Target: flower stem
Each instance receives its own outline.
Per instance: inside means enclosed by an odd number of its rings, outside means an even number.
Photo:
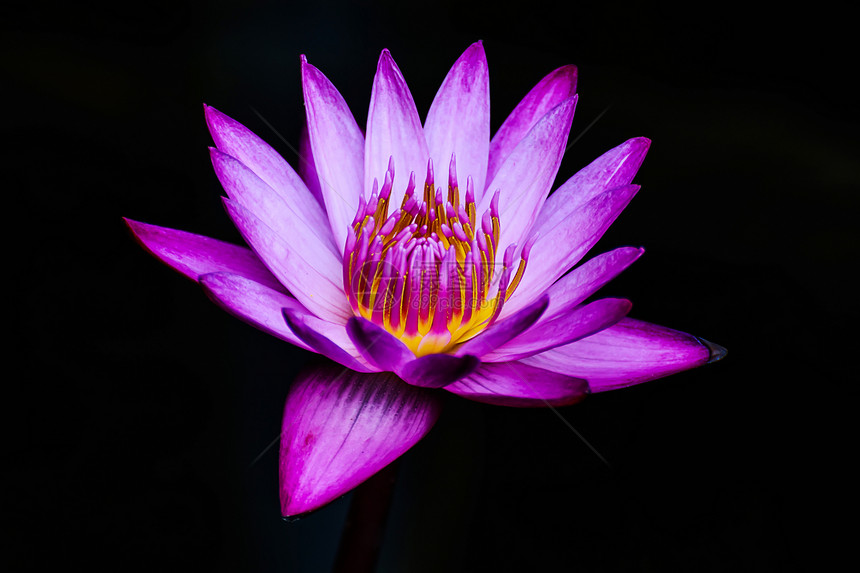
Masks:
[[[343,530],[334,567],[333,573],[370,573],[374,571],[384,536],[386,522],[393,494],[399,462],[395,461],[370,478],[353,491],[350,508]]]

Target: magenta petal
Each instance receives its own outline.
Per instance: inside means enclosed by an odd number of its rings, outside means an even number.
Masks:
[[[699,366],[722,356],[724,349],[706,342],[694,336],[662,326],[628,318],[624,318],[613,326],[576,342],[524,359],[524,363],[553,371],[587,379],[593,392],[600,392],[628,386],[655,379]]]
[[[441,399],[430,391],[405,384],[391,373],[359,374],[333,365],[318,368],[301,374],[290,388],[286,403],[281,437],[280,464],[281,507],[284,516],[294,516],[314,510],[332,501],[357,486],[400,456],[425,436],[437,419],[441,408]]]
[[[633,198],[639,189],[639,185],[628,185],[603,192],[570,214],[564,224],[559,226],[545,234],[540,234],[533,246],[527,269],[517,289],[507,302],[500,315],[502,317],[519,309],[545,291],[561,276],[581,259],[602,236]]]
[[[452,384],[445,387],[446,390],[464,398],[489,404],[518,407],[538,407],[570,405],[579,402],[589,394],[589,385],[585,380],[518,362],[483,363],[475,372]]]
[[[542,79],[525,97],[507,118],[493,137],[490,144],[487,180],[492,180],[498,170],[517,145],[535,124],[547,113],[556,106],[576,93],[577,70],[575,66],[569,65],[555,70]]]
[[[561,162],[570,129],[576,103],[576,95],[561,103],[539,120],[512,152],[489,184],[477,212],[482,214],[489,206],[494,192],[500,189],[499,211],[502,224],[499,245],[506,246],[512,243],[523,244],[522,237],[532,226],[551,188]],[[496,262],[500,262],[505,249],[498,248]]]
[[[457,356],[445,354],[430,354],[418,358],[402,366],[397,373],[402,379],[412,385],[431,388],[440,388],[458,380],[471,373],[480,365],[480,360],[473,355]]]
[[[327,219],[322,208],[290,165],[270,146],[243,125],[210,106],[204,106],[204,112],[209,130],[218,149],[242,162],[298,212],[312,229],[316,229],[319,237],[332,240],[325,223]]]
[[[463,53],[450,70],[437,93],[428,113],[424,128],[430,155],[441,169],[447,167],[452,155],[456,155],[458,181],[465,183],[467,176],[472,176],[477,201],[482,197],[485,184],[489,151],[490,123],[489,77],[485,51],[481,42],[475,42]]]
[[[306,309],[293,305],[282,308],[283,318],[290,330],[305,344],[312,350],[327,357],[352,370],[359,372],[374,372],[377,371],[361,359],[354,345],[347,335],[344,326],[327,323],[309,314]]]
[[[517,360],[560,346],[568,344],[598,332],[616,323],[628,313],[632,305],[628,300],[612,298],[598,300],[565,313],[545,322],[539,322],[520,335],[481,358],[486,362],[499,362]]]
[[[409,348],[387,331],[364,318],[353,316],[348,321],[346,327],[348,335],[355,345],[357,349],[366,360],[381,371],[397,372],[403,365],[415,360],[415,356]]]
[[[224,242],[208,237],[187,232],[124,219],[135,237],[145,249],[163,262],[184,275],[196,281],[202,275],[215,272],[228,272],[242,276],[280,292],[285,292],[284,288],[253,252],[248,248]]]
[[[199,280],[207,295],[217,304],[234,316],[269,334],[273,335],[306,350],[312,349],[288,329],[281,316],[281,309],[286,306],[301,306],[294,298],[283,292],[279,292],[241,276],[220,272],[201,275]]]
[[[317,200],[320,205],[325,209],[325,203],[313,154],[312,146],[310,142],[307,124],[305,123],[300,136],[299,145],[299,158],[298,173],[308,188],[311,193]]]
[[[544,295],[528,306],[504,320],[497,322],[476,336],[458,347],[455,354],[459,356],[471,355],[481,357],[507,342],[525,331],[535,323],[545,311],[549,303],[548,297]]]
[[[427,170],[429,153],[424,133],[414,101],[401,72],[388,51],[384,49],[379,59],[372,90],[365,144],[364,190],[366,197],[370,195],[374,178],[382,185],[391,156],[394,160],[395,176],[390,204],[400,206],[410,175],[414,171],[419,191]]]
[[[364,137],[345,101],[333,84],[316,68],[302,57],[302,79],[309,140],[328,219],[336,246],[342,252],[345,242],[347,228],[355,215],[364,180]]]
[[[330,277],[321,274],[310,264],[297,254],[292,247],[249,211],[229,199],[223,199],[224,203],[229,215],[245,239],[272,272],[307,309],[317,316],[332,322],[343,324],[352,314],[340,284],[335,284]]]

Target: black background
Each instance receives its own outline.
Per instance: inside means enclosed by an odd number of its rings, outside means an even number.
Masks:
[[[578,64],[580,100],[558,184],[608,148],[641,134],[655,142],[636,180],[644,188],[593,252],[625,244],[646,246],[646,255],[603,292],[634,300],[632,315],[697,334],[729,348],[725,361],[639,387],[597,395],[560,413],[609,461],[609,468],[551,411],[498,408],[452,399],[436,429],[404,457],[379,571],[816,571],[843,541],[835,532],[849,507],[842,487],[855,446],[848,440],[855,337],[847,329],[858,318],[856,283],[849,281],[857,250],[858,160],[855,50],[847,14],[820,4],[765,10],[748,3],[551,4],[534,0],[507,9],[498,3],[315,2],[179,2],[15,7],[2,20],[3,119],[7,305],[2,514],[7,527],[0,558],[14,572],[80,564],[97,571],[326,571],[333,559],[349,496],[295,523],[279,518],[276,439],[287,386],[311,356],[256,331],[212,306],[196,285],[156,262],[133,242],[121,216],[238,241],[218,198],[221,190],[210,166],[201,102],[212,104],[265,138],[295,166],[296,155],[257,117],[256,110],[295,146],[303,119],[298,59],[302,52],[336,84],[363,126],[378,53],[387,46],[405,74],[423,116],[449,66],[472,41],[483,39],[490,63],[493,130],[540,77],[564,63]]]

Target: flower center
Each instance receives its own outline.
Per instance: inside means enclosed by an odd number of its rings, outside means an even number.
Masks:
[[[389,205],[394,178],[393,158],[389,164],[382,187],[374,180],[370,199],[360,196],[358,209],[348,234],[344,254],[344,288],[354,312],[382,327],[405,343],[418,356],[450,350],[481,332],[496,320],[507,298],[514,292],[524,272],[531,243],[524,245],[516,272],[511,278],[516,243],[507,247],[501,268],[497,269],[496,260],[501,228],[498,209],[499,191],[495,192],[489,207],[478,222],[472,177],[467,177],[465,197],[461,203],[454,156],[449,166],[447,198],[435,185],[432,159],[428,162],[423,197],[415,195],[415,173],[411,173],[400,208],[389,215]]]

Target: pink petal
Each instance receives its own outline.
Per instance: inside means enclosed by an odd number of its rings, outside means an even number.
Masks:
[[[457,356],[446,354],[430,354],[418,358],[402,366],[396,373],[405,381],[416,386],[431,388],[441,388],[456,381],[473,372],[480,364],[480,360],[473,355]]]
[[[343,324],[352,314],[341,285],[342,279],[336,284],[330,276],[324,275],[300,256],[293,247],[246,209],[230,199],[223,199],[224,203],[229,215],[244,238],[270,270],[308,310],[317,316],[331,322]]]
[[[547,234],[540,234],[532,248],[527,267],[519,286],[507,302],[500,316],[512,313],[532,301],[535,297],[544,292],[569,269],[579,261],[602,236],[639,190],[639,185],[628,185],[603,192],[570,214],[564,224],[557,227]]]
[[[502,362],[481,365],[475,372],[460,380],[444,388],[446,390],[464,398],[490,404],[517,407],[538,407],[570,405],[579,402],[589,394],[589,386],[585,380],[546,370],[519,362]]]
[[[364,179],[364,155],[365,141],[360,129],[342,96],[328,79],[302,57],[302,78],[309,140],[327,215],[337,248],[342,252],[345,244],[346,230],[356,213]]]
[[[316,233],[295,209],[281,198],[264,182],[238,160],[217,150],[211,149],[211,158],[216,175],[230,198],[252,213],[258,219],[280,237],[295,253],[309,264],[320,274],[335,282],[342,281],[342,262],[340,254],[330,240],[319,241]]]
[[[346,326],[347,333],[357,349],[366,361],[381,371],[398,372],[401,367],[415,359],[414,353],[402,342],[384,329],[361,317],[354,316],[349,319]]]
[[[522,238],[534,222],[551,188],[562,159],[574,112],[576,101],[576,95],[561,103],[543,117],[520,142],[500,168],[490,183],[477,211],[482,214],[490,204],[492,196],[497,189],[501,190],[499,204],[501,227],[500,247],[505,247],[512,243],[523,244]],[[498,248],[497,263],[501,260],[505,248]]]
[[[124,219],[135,237],[143,247],[160,260],[184,275],[196,281],[202,275],[215,272],[228,272],[242,276],[280,292],[286,292],[285,289],[250,249],[196,234]]]
[[[293,516],[306,513],[327,504],[357,486],[400,456],[425,436],[437,419],[441,408],[440,398],[427,390],[405,384],[392,374],[360,374],[334,366],[326,366],[303,373],[291,386],[286,403],[281,439],[280,462],[281,503],[283,516]]]
[[[219,150],[239,160],[276,192],[288,204],[292,205],[314,231],[314,235],[322,241],[333,241],[325,223],[327,218],[322,208],[290,165],[270,146],[243,125],[210,106],[204,105],[204,111],[208,127],[215,143]]]
[[[313,156],[313,152],[309,137],[307,123],[304,124],[300,137],[299,144],[299,158],[298,173],[308,188],[308,189],[322,207],[325,208],[325,203],[315,162]]]
[[[544,296],[528,306],[504,320],[495,323],[479,334],[458,347],[455,354],[459,356],[471,355],[481,357],[519,335],[533,325],[545,311],[549,303],[548,297]]]
[[[377,179],[381,187],[391,156],[394,160],[395,176],[390,204],[400,206],[411,172],[415,173],[416,181],[419,191],[426,174],[429,155],[424,133],[414,101],[403,76],[391,56],[388,50],[383,50],[379,60],[372,90],[365,145],[365,159],[364,182],[365,195],[369,197],[373,181]]]
[[[521,334],[482,357],[484,362],[501,362],[521,359],[560,346],[571,343],[611,326],[627,315],[632,305],[628,300],[622,299],[609,298],[598,300],[571,310],[548,321],[540,321]]]
[[[522,360],[527,364],[549,370],[587,379],[593,392],[600,392],[632,385],[677,373],[721,358],[726,350],[686,333],[642,321],[625,318],[613,326],[581,340]]]
[[[428,113],[424,128],[430,155],[444,173],[452,156],[456,153],[457,179],[465,184],[467,176],[472,176],[477,201],[482,197],[486,176],[489,151],[490,121],[489,80],[486,56],[481,42],[476,42],[469,47],[454,64],[439,89]]]
[[[575,66],[568,65],[555,70],[542,79],[522,100],[508,117],[493,137],[489,149],[489,158],[487,180],[492,180],[498,170],[522,139],[543,116],[555,107],[576,93],[577,70]]]

